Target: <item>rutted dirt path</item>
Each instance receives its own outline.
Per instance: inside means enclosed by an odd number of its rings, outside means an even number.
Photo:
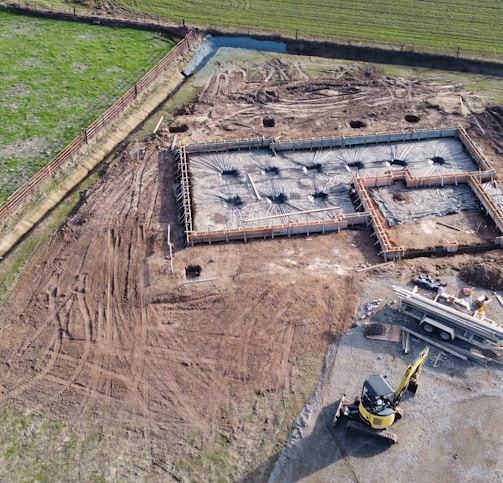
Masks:
[[[312,251],[320,244],[298,241],[288,246],[280,241],[243,247],[244,260],[238,253],[226,253],[225,247],[201,247],[177,253],[171,275],[166,242],[167,224],[176,225],[176,211],[167,212],[162,209],[171,196],[171,185],[162,184],[166,170],[172,170],[172,162],[153,142],[147,146],[143,160],[127,151],[111,164],[103,181],[89,192],[79,212],[55,235],[41,263],[23,283],[29,289],[13,297],[0,340],[0,354],[6,369],[1,378],[2,405],[23,406],[60,418],[73,420],[85,432],[95,429],[86,422],[99,416],[100,425],[125,433],[138,452],[152,455],[152,460],[161,467],[170,459],[172,450],[192,437],[210,439],[221,433],[230,438],[241,429],[220,421],[222,408],[234,405],[237,416],[251,411],[256,395],[269,393],[280,401],[291,388],[292,364],[303,354],[323,351],[324,344],[343,330],[339,320],[349,320],[345,312],[356,304],[341,304],[352,299],[352,283],[334,292],[332,272],[299,268],[295,277],[283,274],[290,262],[292,250]],[[197,262],[209,276],[213,269],[220,274],[217,283],[181,286],[185,265]],[[261,259],[272,267],[257,273],[254,266]],[[327,238],[319,240],[323,244],[331,244]]]

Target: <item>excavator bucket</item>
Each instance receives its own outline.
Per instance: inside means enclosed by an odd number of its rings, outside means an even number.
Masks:
[[[343,395],[339,402],[338,406],[337,406],[335,414],[332,421],[332,427],[335,427],[341,415],[342,414],[347,403],[347,399],[346,399],[345,395]]]
[[[414,395],[416,394],[418,387],[418,383],[415,381],[410,380],[407,389],[407,391],[413,394]]]

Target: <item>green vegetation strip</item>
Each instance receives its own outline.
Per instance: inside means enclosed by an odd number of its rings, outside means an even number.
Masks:
[[[0,482],[40,482],[49,483],[78,481],[93,482],[130,481],[164,481],[157,475],[148,480],[142,476],[147,473],[141,459],[131,452],[131,446],[122,444],[116,435],[109,431],[103,431],[99,424],[93,424],[83,428],[69,422],[51,418],[25,409],[11,408],[2,408],[0,412]],[[125,452],[128,458],[127,464],[121,462]]]
[[[108,27],[27,17],[0,11],[0,39],[2,46],[0,50],[0,127],[0,201],[4,200],[43,166],[70,141],[112,104],[173,47],[174,42],[156,33],[132,29]]]
[[[64,423],[60,421],[53,421],[33,413],[16,409],[3,409],[0,413],[0,481],[63,481],[75,459],[77,439],[75,435],[70,433]]]
[[[200,27],[231,27],[247,32],[261,30],[293,36],[321,38],[333,40],[391,44],[414,50],[439,52],[456,55],[473,56],[486,56],[503,59],[503,4],[500,0],[368,0],[364,2],[349,2],[345,0],[242,0],[238,1],[216,0],[194,0],[187,2],[176,0],[120,0],[115,2],[134,10]]]

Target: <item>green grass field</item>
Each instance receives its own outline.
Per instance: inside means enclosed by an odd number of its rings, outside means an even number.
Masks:
[[[2,47],[0,51],[0,142],[0,202],[43,166],[72,139],[111,105],[163,56],[172,48],[173,43],[152,32],[47,20],[15,15],[0,11],[0,37]]]
[[[309,37],[376,44],[391,44],[411,50],[441,52],[457,56],[458,48],[461,55],[468,57],[489,57],[503,59],[503,2],[499,0],[370,0],[358,2],[343,0],[245,0],[238,1],[217,0],[118,0],[117,3],[132,9],[177,21],[184,18],[186,25],[230,27],[246,32],[264,31],[302,37]]]

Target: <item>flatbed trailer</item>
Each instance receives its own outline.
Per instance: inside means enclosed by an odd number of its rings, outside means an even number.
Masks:
[[[400,299],[400,311],[416,319],[422,327],[425,332],[430,333],[437,330],[444,341],[457,339],[462,340],[480,349],[502,351],[503,347],[503,326],[485,317],[481,317],[460,311],[455,308],[423,296],[415,292],[399,287],[393,286],[393,289]]]

